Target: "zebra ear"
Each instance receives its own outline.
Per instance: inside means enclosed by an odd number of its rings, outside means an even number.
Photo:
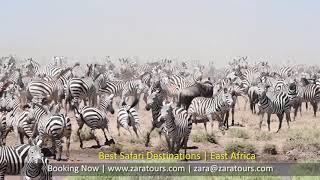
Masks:
[[[111,94],[109,97],[111,100],[114,96],[114,94]]]

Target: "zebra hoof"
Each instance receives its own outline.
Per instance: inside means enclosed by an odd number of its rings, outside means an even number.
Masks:
[[[81,143],[80,148],[83,149],[83,145]]]

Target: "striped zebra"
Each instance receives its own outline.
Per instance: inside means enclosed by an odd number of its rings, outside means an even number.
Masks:
[[[0,146],[1,146],[5,145],[5,141],[6,127],[6,113],[1,113],[0,118]]]
[[[155,128],[159,129],[158,130],[160,140],[161,138],[161,133],[165,132],[164,131],[164,122],[162,121],[158,121],[158,119],[161,114],[161,110],[163,103],[162,103],[165,99],[165,93],[162,91],[164,90],[157,90],[152,92],[150,91],[149,91],[150,93],[148,97],[147,98],[147,102],[145,108],[148,112],[149,111],[151,110],[152,114],[152,125],[151,129],[147,132],[145,146],[148,147],[149,145],[150,139],[150,135]]]
[[[131,138],[132,136],[132,132],[131,134],[130,126],[132,126],[135,133],[138,138],[139,138],[139,133],[140,135],[142,134],[141,132],[140,121],[138,116],[138,112],[136,111],[134,107],[139,101],[140,100],[136,98],[132,104],[133,105],[123,105],[119,107],[117,115],[117,122],[118,136],[120,136],[120,127],[122,127],[127,130],[130,134]]]
[[[248,95],[250,104],[250,108],[253,115],[254,114],[256,113],[256,104],[257,104],[259,100],[258,99],[258,92],[259,90],[257,86],[251,86],[248,90]]]
[[[314,84],[309,84],[305,86],[302,93],[302,101],[308,103],[309,101],[312,106],[314,111],[314,117],[316,117],[316,113],[318,109],[318,104],[320,101],[320,85]]]
[[[30,138],[32,134],[32,130],[33,126],[32,122],[35,122],[33,121],[29,121],[28,118],[29,114],[29,110],[25,108],[29,107],[28,106],[24,106],[22,107],[17,98],[13,98],[9,105],[10,106],[12,107],[12,111],[6,114],[5,121],[5,132],[2,136],[4,142],[5,141],[7,136],[10,131],[13,131],[17,139],[17,142],[19,142],[24,145],[24,137]]]
[[[185,153],[186,155],[187,144],[192,127],[192,123],[191,116],[189,116],[187,111],[185,109],[181,108],[173,108],[172,106],[172,102],[166,104],[164,100],[160,115],[158,118],[158,122],[164,121],[164,128],[169,150],[172,153],[178,153],[182,146],[183,145],[185,149]]]
[[[197,97],[192,100],[191,104],[188,109],[188,115],[189,113],[192,117],[193,122],[197,122],[196,117],[203,117],[208,119],[211,124],[211,128],[213,133],[213,122],[214,116],[218,119],[219,123],[219,129],[224,130],[224,123],[223,118],[225,113],[229,111],[230,107],[232,106],[234,102],[233,97],[228,91],[225,87],[224,89],[217,94],[216,97],[213,98]],[[207,135],[208,133],[206,126],[206,121],[204,121],[204,124]]]
[[[70,145],[71,129],[72,131],[70,118],[62,114],[57,114],[60,109],[59,104],[55,105],[55,110],[49,111],[49,108],[45,105],[41,105],[35,103],[28,114],[28,118],[29,122],[35,120],[35,123],[32,134],[32,139],[37,138],[43,141],[46,139],[52,140],[52,148],[58,152],[58,158],[56,158],[56,154],[54,155],[54,159],[61,160],[63,146],[62,145],[62,138],[65,137],[66,139],[66,144],[67,148],[66,155],[69,159],[70,149]]]
[[[68,82],[65,93],[65,97],[66,99],[65,104],[65,108],[68,108],[67,107],[67,103],[69,103],[74,106],[78,107],[82,99],[83,100],[86,107],[87,103],[87,99],[88,97],[90,107],[91,106],[95,106],[97,102],[98,88],[99,90],[97,83],[91,77],[87,77],[85,78],[73,78]],[[69,112],[67,111],[69,110],[65,109],[66,113]]]
[[[115,143],[109,131],[109,121],[107,117],[107,112],[111,112],[111,114],[114,114],[114,110],[112,105],[114,96],[114,93],[109,96],[105,95],[105,97],[102,97],[99,104],[98,108],[91,107],[85,106],[81,109],[79,111],[77,107],[75,107],[75,109],[76,119],[79,126],[78,131],[77,129],[77,134],[79,137],[80,144],[80,148],[83,148],[83,143],[80,135],[80,131],[85,123],[89,128],[91,128],[91,133],[94,137],[96,142],[97,142],[97,146],[100,146],[100,143],[98,139],[94,134],[96,129],[101,129],[103,132],[106,140],[105,145],[109,145]],[[108,139],[105,130],[106,128],[109,137],[111,137],[110,142]]]
[[[56,104],[58,102],[59,88],[59,87],[63,86],[62,87],[64,86],[59,83],[62,82],[58,79],[61,79],[65,73],[66,73],[71,70],[71,68],[67,68],[63,70],[61,70],[59,75],[55,76],[55,78],[50,80],[51,81],[37,80],[31,81],[28,85],[27,90],[29,97],[32,97],[32,102],[37,103],[42,103],[43,98],[52,101],[53,99]]]
[[[288,88],[288,92],[287,92],[290,102],[291,106],[294,110],[294,121],[295,121],[297,114],[298,110],[300,110],[300,115],[302,116],[301,110],[302,102],[302,97],[301,88],[299,91],[299,88],[296,83],[291,83]]]
[[[37,149],[37,153],[39,153],[39,146],[41,142],[40,140],[37,144],[25,144],[14,146],[1,146],[0,149],[0,180],[4,180],[5,175],[15,175],[24,174],[23,172],[29,171],[30,173],[30,170],[35,171],[37,170],[33,169],[29,169],[32,167],[30,165],[26,165],[29,166],[25,168],[26,164],[32,163],[31,164],[33,163],[27,160],[31,160],[30,157],[32,157],[31,153],[34,153],[33,149]],[[41,168],[40,177],[40,179],[51,179],[51,175],[47,168]],[[45,157],[41,156],[41,161],[47,162],[47,161]],[[30,175],[32,174],[27,173]]]
[[[39,146],[41,142],[40,140],[38,145],[30,146],[28,153],[25,159],[25,164],[21,172],[22,175],[24,180],[36,179],[47,180],[51,180],[52,178],[52,172],[48,170],[49,161],[42,153],[40,146]]]
[[[278,93],[271,97],[267,96],[268,86],[264,87],[266,88],[259,88],[259,90],[260,90],[258,94],[259,98],[258,107],[259,107],[259,111],[258,115],[261,115],[261,117],[259,126],[261,130],[261,128],[265,112],[267,115],[267,119],[268,129],[270,132],[270,120],[271,114],[277,114],[279,121],[279,126],[277,132],[281,129],[282,123],[283,118],[285,113],[288,126],[289,128],[289,121],[291,121],[290,115],[290,111],[291,107],[289,96],[288,97],[287,93],[283,92]]]

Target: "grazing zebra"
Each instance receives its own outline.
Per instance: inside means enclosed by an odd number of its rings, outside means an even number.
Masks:
[[[281,129],[282,123],[283,118],[285,113],[288,126],[289,128],[289,121],[291,121],[290,115],[290,111],[291,107],[289,96],[285,92],[281,92],[277,94],[276,94],[271,98],[267,96],[268,86],[264,87],[266,89],[260,88],[259,97],[258,108],[259,106],[259,113],[257,114],[261,115],[260,124],[259,123],[260,130],[262,125],[264,114],[267,113],[267,117],[268,129],[270,132],[270,120],[271,114],[277,114],[279,121],[279,126],[277,132]]]
[[[57,114],[59,108],[59,104],[55,106],[57,107],[55,112],[51,113],[45,105],[33,104],[33,107],[32,107],[28,116],[28,120],[30,121],[34,120],[36,121],[35,126],[33,129],[32,136],[31,138],[38,138],[43,141],[48,138],[48,139],[52,140],[52,147],[56,153],[57,148],[58,146],[58,156],[57,160],[60,161],[61,159],[63,146],[62,145],[62,138],[65,137],[66,139],[66,143],[67,149],[66,154],[67,158],[69,158],[70,150],[70,145],[71,129],[72,131],[70,118],[62,114]],[[54,155],[54,159],[56,159],[56,155]]]
[[[49,161],[48,160],[42,153],[41,149],[39,145],[35,145],[37,146],[31,146],[25,159],[25,164],[22,170],[21,174],[23,175],[23,179],[25,180],[36,179],[47,180],[51,180],[52,178],[52,172],[48,170]]]
[[[158,119],[158,122],[162,121],[166,122],[164,124],[165,133],[169,149],[171,153],[178,153],[183,144],[185,149],[185,153],[186,155],[187,143],[188,139],[191,132],[192,127],[192,123],[191,116],[189,116],[187,111],[185,109],[181,108],[173,108],[172,106],[172,102],[166,104],[163,100],[163,105],[161,111],[161,113]]]
[[[152,114],[152,125],[151,129],[147,132],[145,146],[148,147],[149,145],[150,139],[150,135],[152,131],[156,128],[159,129],[158,134],[159,132],[159,137],[161,140],[161,133],[164,132],[164,122],[162,121],[158,121],[158,119],[161,114],[162,103],[165,99],[165,93],[162,91],[164,90],[157,90],[152,92],[150,91],[149,91],[150,93],[148,97],[147,98],[147,102],[145,108],[148,112],[149,111],[151,110]]]
[[[114,94],[109,95],[111,96],[106,96],[101,98],[98,108],[91,107],[85,106],[79,111],[77,107],[75,107],[75,111],[77,123],[78,123],[79,127],[77,131],[77,135],[79,136],[80,146],[80,148],[83,148],[83,143],[80,135],[80,131],[85,123],[90,129],[91,127],[91,133],[94,137],[96,142],[97,142],[97,146],[101,146],[98,139],[95,135],[95,129],[100,129],[103,131],[105,138],[105,145],[109,145],[115,143],[109,131],[109,121],[107,117],[107,112],[111,112],[111,114],[114,114],[114,110],[112,105],[113,103]],[[106,134],[105,130],[106,128],[109,137],[111,137],[111,140],[109,141]]]
[[[211,125],[212,133],[213,131],[213,123],[214,115],[218,118],[219,124],[219,129],[224,130],[223,119],[224,115],[230,108],[233,104],[234,102],[233,97],[228,91],[225,87],[223,90],[218,93],[216,97],[213,98],[197,97],[192,100],[191,104],[188,109],[188,115],[189,113],[192,117],[193,122],[196,122],[196,117],[198,116],[207,118],[210,121]],[[208,134],[206,126],[206,121],[204,121],[204,124],[207,135]]]
[[[134,107],[139,101],[140,100],[136,98],[132,105],[125,105],[125,104],[119,107],[117,115],[117,122],[118,136],[120,136],[120,126],[127,130],[130,134],[131,138],[132,136],[132,132],[131,134],[130,126],[132,126],[135,133],[138,138],[139,138],[138,131],[140,135],[141,134],[140,121],[138,116],[138,112],[134,109]]]
[[[1,146],[0,149],[0,180],[4,180],[4,176],[7,175],[18,175],[22,173],[24,168],[26,164],[30,163],[32,164],[32,162],[28,161],[32,157],[32,153],[34,153],[34,149],[38,149],[36,153],[39,153],[39,146],[41,143],[41,141],[38,141],[37,144],[25,144],[14,146]],[[47,169],[48,168],[41,168],[40,177],[40,179],[51,179],[50,171],[49,173]],[[35,169],[29,169],[31,168],[30,164],[25,168],[24,173],[27,169],[28,175],[30,171],[31,170],[35,171]],[[44,157],[38,157],[42,159],[41,161],[47,162],[46,158]]]

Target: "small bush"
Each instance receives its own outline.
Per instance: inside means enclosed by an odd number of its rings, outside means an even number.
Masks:
[[[251,144],[247,144],[243,142],[237,142],[237,141],[226,145],[225,150],[228,154],[230,154],[234,152],[238,152],[249,153],[254,154],[256,152],[256,148]]]
[[[263,152],[267,154],[276,155],[277,153],[276,145],[272,144],[266,144],[263,148]]]
[[[249,137],[248,133],[241,129],[235,128],[237,129],[230,129],[230,135],[233,137],[247,139],[249,139]]]

